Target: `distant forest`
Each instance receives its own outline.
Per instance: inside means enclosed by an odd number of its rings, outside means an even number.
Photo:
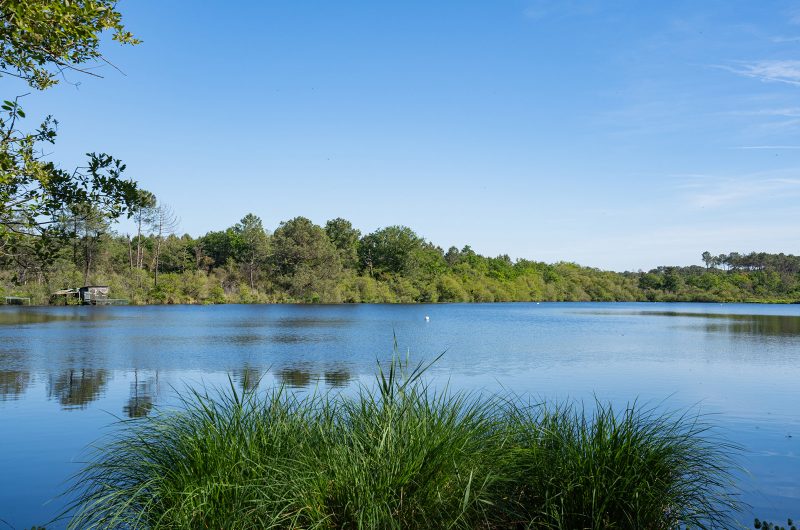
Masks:
[[[68,208],[59,215],[59,237],[42,246],[35,237],[0,250],[0,301],[8,296],[29,297],[34,304],[65,303],[65,298],[50,298],[54,291],[86,285],[109,285],[112,298],[127,299],[131,304],[308,303],[379,303],[541,301],[686,301],[711,302],[800,302],[800,256],[760,253],[701,254],[703,266],[664,266],[645,272],[611,272],[564,262],[550,264],[529,260],[482,256],[469,247],[442,249],[404,226],[390,226],[365,235],[341,217],[320,226],[301,216],[281,223],[271,234],[256,215],[249,214],[226,230],[209,232],[201,237],[175,235],[176,217],[167,206],[159,206],[151,195],[143,191],[145,198],[133,212],[136,234],[121,234],[113,231],[113,221],[91,207]]]
[[[0,101],[0,302],[63,303],[77,302],[71,291],[53,297],[55,292],[87,285],[109,285],[110,296],[137,304],[191,303],[354,302],[641,301],[797,302],[800,298],[798,283],[799,259],[793,255],[754,253],[701,256],[705,266],[662,267],[646,272],[610,272],[563,262],[554,264],[479,255],[468,246],[444,250],[404,226],[390,226],[364,235],[345,219],[332,219],[323,228],[300,216],[283,222],[270,234],[256,215],[249,214],[230,228],[196,237],[177,235],[177,216],[151,193],[124,177],[125,164],[108,154],[89,152],[85,163],[71,171],[47,156],[57,137],[57,121],[50,115],[34,128],[25,125],[22,96]],[[78,2],[20,1],[0,3],[4,21],[0,38],[0,78],[11,75],[38,92],[58,85],[66,71],[90,73],[86,66],[106,62],[100,48],[104,34],[123,46],[141,43],[125,26],[113,0]],[[132,216],[135,226],[132,234],[115,233],[115,220],[124,215]]]

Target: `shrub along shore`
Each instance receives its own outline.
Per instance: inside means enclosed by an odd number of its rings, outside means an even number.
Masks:
[[[730,457],[737,448],[715,437],[713,430],[697,416],[661,414],[634,404],[621,411],[599,402],[589,411],[573,405],[527,404],[515,398],[436,391],[422,378],[425,366],[412,367],[396,358],[378,373],[376,384],[359,386],[355,394],[322,392],[300,395],[279,388],[265,393],[237,390],[235,386],[217,391],[186,391],[180,408],[126,423],[95,450],[70,493],[78,497],[67,513],[71,528],[320,528],[485,528],[620,529],[732,528],[738,507]]]
[[[612,272],[565,262],[551,264],[501,255],[494,257],[479,255],[470,246],[441,248],[404,226],[389,226],[364,235],[344,218],[331,219],[322,227],[301,216],[281,223],[273,232],[266,230],[258,217],[250,213],[232,227],[197,237],[175,235],[164,218],[164,211],[138,212],[133,218],[139,221],[136,236],[115,233],[108,222],[82,211],[65,219],[62,237],[45,241],[24,239],[15,247],[5,246],[0,253],[0,302],[7,296],[29,298],[33,304],[47,304],[55,291],[87,285],[109,285],[111,297],[137,304],[298,303],[381,303],[543,301],[665,301],[790,303],[800,301],[800,256],[760,253],[711,255],[708,251],[700,255],[703,265],[657,267],[647,272]],[[54,303],[64,303],[64,296],[53,298]]]

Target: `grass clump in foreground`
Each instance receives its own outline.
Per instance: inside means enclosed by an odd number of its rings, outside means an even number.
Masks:
[[[180,410],[125,424],[111,440],[100,447],[80,474],[72,491],[77,497],[70,510],[72,528],[235,528],[239,529],[282,528],[629,528],[672,529],[684,524],[696,528],[728,528],[738,505],[734,497],[729,456],[731,446],[710,438],[709,428],[694,417],[661,415],[633,406],[618,414],[600,402],[592,414],[573,406],[525,405],[518,400],[433,390],[421,377],[427,366],[410,367],[395,356],[387,370],[379,370],[376,387],[362,386],[355,397],[330,394],[296,395],[279,388],[267,394],[229,389],[213,393],[189,391]]]

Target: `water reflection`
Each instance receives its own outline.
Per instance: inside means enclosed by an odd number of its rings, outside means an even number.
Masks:
[[[276,375],[280,384],[292,388],[303,388],[308,387],[315,378],[311,372],[305,369],[299,368],[286,368],[278,371]]]
[[[0,325],[6,325],[15,326],[56,322],[75,321],[102,321],[112,319],[112,315],[102,309],[93,308],[69,308],[66,310],[31,310],[28,308],[4,309],[0,310]]]
[[[350,325],[353,321],[348,319],[338,318],[328,318],[294,317],[280,318],[275,323],[278,327],[287,328],[297,328],[301,329],[308,328],[312,328],[316,329],[320,328],[341,327]]]
[[[351,374],[347,371],[343,369],[335,369],[335,370],[324,371],[324,380],[327,385],[334,388],[339,388],[346,387],[350,382],[352,378]]]
[[[271,327],[293,329],[310,329],[343,327],[351,325],[356,321],[348,319],[332,317],[331,318],[291,317],[285,317],[274,319],[265,317],[256,319],[248,318],[234,321],[228,326],[235,328],[269,328]]]
[[[712,314],[684,312],[645,312],[640,314],[660,316],[700,318],[713,321],[704,324],[704,329],[710,333],[724,332],[728,333],[767,336],[800,336],[800,317],[775,315]]]
[[[800,319],[793,321],[786,319],[777,319],[763,320],[759,319],[740,322],[732,322],[710,323],[704,326],[706,332],[710,333],[723,332],[737,334],[742,334],[766,336],[796,336],[800,335]]]
[[[126,404],[123,408],[123,413],[130,418],[139,418],[147,416],[152,410],[158,387],[158,371],[152,376],[140,379],[138,370],[134,368],[134,380],[131,384],[130,392],[130,396]]]
[[[671,311],[630,311],[626,312],[586,311],[580,311],[575,313],[598,315],[613,316],[620,315],[676,317],[702,319],[708,321],[703,327],[709,333],[724,333],[766,336],[800,336],[800,317],[783,315],[765,315],[710,313]]]
[[[31,377],[29,372],[24,371],[0,370],[0,401],[8,401],[18,399],[25,391],[30,383]]]
[[[205,339],[208,344],[228,344],[238,346],[247,346],[261,343],[267,340],[266,336],[254,334],[239,334],[235,335],[220,335],[208,337]]]
[[[47,397],[58,401],[64,410],[84,408],[92,402],[101,398],[112,376],[109,370],[84,367],[45,372]],[[322,383],[331,388],[344,388],[352,382],[354,376],[349,369],[342,365],[316,370],[310,362],[308,365],[287,366],[274,372],[277,384],[296,389],[306,388]],[[123,407],[123,414],[130,418],[146,417],[158,402],[159,371],[155,370],[149,375],[143,375],[141,370],[134,369],[129,391],[129,396]],[[32,373],[26,370],[0,370],[0,402],[20,399],[28,390],[34,379]],[[267,371],[253,366],[245,365],[240,369],[230,371],[230,377],[242,391],[257,390]]]
[[[31,376],[24,350],[15,348],[4,349],[0,349],[0,401],[9,401],[19,399],[25,392],[31,381]]]
[[[109,378],[106,369],[69,369],[55,372],[49,375],[48,388],[48,398],[57,398],[64,409],[84,408],[100,396],[107,384]]]
[[[233,380],[237,382],[243,392],[251,391],[257,389],[263,376],[262,371],[256,368],[246,365],[242,369],[234,370],[232,376]]]
[[[732,439],[762,456],[756,472],[764,481],[745,480],[750,503],[784,512],[797,505],[798,489],[777,493],[777,485],[796,483],[800,417],[792,403],[800,373],[800,306],[769,306],[701,304],[455,304],[431,306],[258,306],[59,308],[0,308],[0,344],[0,465],[6,480],[0,480],[0,512],[12,502],[2,502],[18,492],[35,501],[35,507],[23,509],[9,521],[19,529],[45,511],[53,518],[62,506],[43,502],[59,495],[56,487],[43,485],[61,481],[75,471],[73,459],[113,421],[113,412],[137,419],[178,404],[175,395],[191,384],[226,387],[229,375],[237,389],[269,391],[280,383],[291,389],[336,390],[374,373],[376,357],[384,363],[391,351],[391,332],[396,329],[402,351],[410,350],[413,361],[429,359],[444,350],[449,351],[430,375],[445,385],[452,375],[453,389],[499,389],[545,397],[598,396],[623,402],[638,396],[677,404],[704,403],[732,433]]]
[[[338,366],[318,372],[305,365],[299,366],[287,367],[277,371],[276,376],[279,384],[292,388],[305,388],[318,383],[321,379],[328,386],[332,388],[339,388],[346,387],[351,381],[353,377],[350,371],[342,366]]]
[[[270,337],[270,340],[276,343],[283,344],[293,344],[312,343],[331,342],[337,340],[336,336],[328,335],[324,335],[316,334],[318,335],[278,333]]]

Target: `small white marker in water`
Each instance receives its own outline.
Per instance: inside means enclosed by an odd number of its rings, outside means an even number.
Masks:
[[[426,315],[425,318],[424,316],[426,322],[429,322],[430,321],[430,317]]]

